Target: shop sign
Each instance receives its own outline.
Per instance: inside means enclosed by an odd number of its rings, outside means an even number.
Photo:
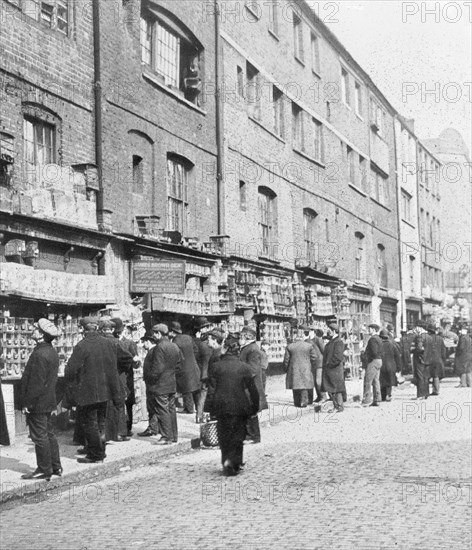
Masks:
[[[185,270],[186,265],[185,261],[179,260],[154,260],[140,260],[132,262],[130,291],[134,293],[175,294],[184,294],[185,290]]]

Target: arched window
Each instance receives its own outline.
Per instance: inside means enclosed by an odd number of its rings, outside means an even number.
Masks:
[[[131,170],[132,191],[139,194],[143,193],[146,189],[149,189],[153,182],[154,163],[153,152],[153,140],[148,136],[142,132],[137,130],[130,130],[128,133],[131,156],[130,160]]]
[[[304,239],[305,251],[306,259],[313,265],[317,260],[317,237],[318,233],[317,228],[317,213],[313,210],[309,208],[304,208],[303,211],[304,235]]]
[[[365,280],[366,276],[366,259],[365,242],[365,238],[363,234],[357,231],[355,234],[356,245],[355,250],[355,272],[356,280]]]
[[[260,186],[258,190],[259,228],[262,250],[264,256],[270,256],[274,246],[274,242],[277,235],[277,228],[276,195],[272,190],[266,187]]]
[[[141,59],[142,63],[155,73],[165,85],[181,91],[187,100],[198,103],[197,99],[202,87],[202,78],[203,48],[201,44],[189,29],[169,11],[152,2],[147,2],[141,13],[140,27]]]
[[[167,187],[168,191],[167,226],[167,230],[180,232],[184,236],[186,236],[188,227],[189,205],[188,200],[188,187],[191,172],[193,168],[193,164],[187,159],[178,155],[172,154],[168,154],[167,159]]]
[[[377,246],[377,281],[380,286],[386,288],[388,285],[388,277],[386,257],[385,248],[380,242]]]

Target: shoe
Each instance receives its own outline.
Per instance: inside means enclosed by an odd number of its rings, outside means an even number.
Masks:
[[[80,448],[76,450],[76,454],[81,455],[87,455],[88,451],[85,447],[81,447],[83,448]]]
[[[386,401],[388,402],[392,401],[392,397],[388,396],[387,396],[385,400]]]
[[[439,393],[435,392],[434,392],[429,395],[433,396],[439,396]]]
[[[152,431],[148,428],[146,430],[142,432],[137,434],[140,437],[148,437],[153,436],[158,434]]]
[[[133,436],[133,432],[129,430],[128,429],[127,436],[127,437],[131,437]]]
[[[43,479],[50,482],[52,474],[46,474],[37,468],[35,471],[27,474],[23,474],[20,478],[27,480],[39,480]]]
[[[177,409],[176,412],[180,414],[196,414],[193,412],[191,412],[184,409]]]
[[[86,464],[97,463],[103,463],[103,460],[105,459],[93,459],[86,456],[86,457],[79,458],[78,457],[77,462]]]
[[[372,407],[378,407],[381,405],[377,402],[374,402],[369,405]]]
[[[234,476],[238,474],[239,470],[235,468],[232,464],[230,460],[225,460],[223,467],[223,471],[226,476]]]
[[[52,474],[59,477],[62,477],[63,472],[63,468],[61,466],[60,468],[53,470]]]
[[[368,407],[372,405],[369,403],[363,403],[365,402],[361,403],[362,408],[363,407]]]
[[[161,445],[168,445],[173,444],[173,441],[169,440],[165,438],[160,438],[156,443],[156,444]]]
[[[120,442],[130,441],[131,438],[127,436],[119,436],[117,440],[115,441]]]
[[[467,388],[467,386],[459,384],[460,385],[455,386],[455,388]]]

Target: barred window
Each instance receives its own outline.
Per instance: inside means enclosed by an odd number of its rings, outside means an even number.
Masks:
[[[49,0],[45,1],[37,0],[21,0],[21,9],[27,16],[39,22],[48,28],[57,30],[67,36],[69,32],[70,19],[68,0]]]
[[[168,155],[167,162],[167,176],[168,198],[167,229],[171,231],[178,231],[183,235],[187,234],[188,222],[188,183],[189,177],[192,167],[191,163],[185,159],[172,155]]]

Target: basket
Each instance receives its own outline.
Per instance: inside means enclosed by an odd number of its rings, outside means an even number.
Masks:
[[[210,421],[206,423],[200,424],[200,436],[201,442],[204,446],[209,447],[215,447],[219,445],[217,430],[217,421]]]

